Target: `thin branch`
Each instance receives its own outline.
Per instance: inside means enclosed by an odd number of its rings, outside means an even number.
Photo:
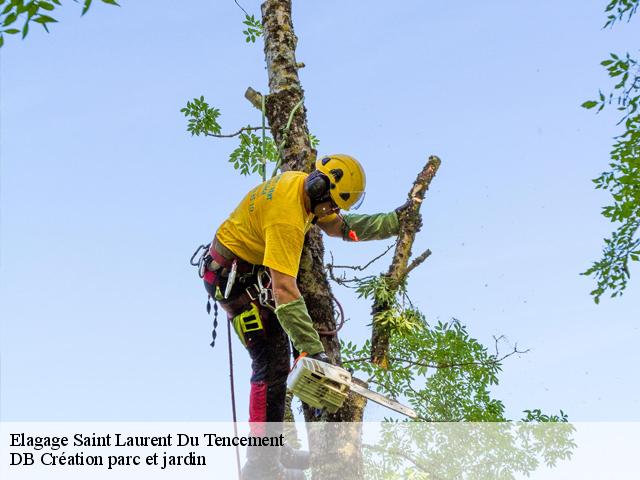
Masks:
[[[371,275],[364,277],[355,277],[347,279],[344,273],[340,278],[336,276],[333,271],[333,267],[330,263],[326,265],[326,270],[331,280],[340,285],[342,285],[348,288],[356,288],[357,286],[349,285],[355,283],[359,283],[366,280],[374,278],[375,276]]]
[[[333,253],[330,251],[331,263],[326,264],[325,268],[331,280],[340,285],[350,288],[356,288],[350,284],[363,282],[362,281],[374,278],[374,275],[370,275],[363,277],[355,277],[348,279],[344,273],[340,276],[336,276],[334,272],[334,268],[346,269],[350,269],[358,271],[362,271],[366,269],[376,261],[381,258],[393,248],[395,244],[390,244],[383,253],[377,256],[363,266],[334,265],[334,260]]]
[[[363,266],[338,265],[333,265],[333,256],[332,252],[331,255],[332,260],[331,264],[327,264],[327,267],[345,269],[350,269],[358,271],[364,271],[375,262],[386,255],[394,246],[395,248],[395,243],[388,246],[385,251],[374,258]]]
[[[405,450],[396,448],[380,447],[376,445],[367,444],[363,444],[363,448],[366,448],[375,452],[386,454],[393,456],[398,456],[405,459],[411,463],[418,469],[427,474],[430,478],[434,478],[435,480],[439,480],[441,477],[438,476],[431,471],[428,464],[408,454]]]
[[[486,362],[472,362],[450,363],[435,363],[421,362],[406,358],[389,356],[388,359],[395,362],[402,363],[412,366],[438,369],[473,366],[493,366],[516,354],[520,354],[529,353],[529,349],[523,351],[518,350],[516,345],[513,351],[506,354],[499,358],[495,358]],[[343,360],[343,364],[358,363],[370,363],[371,359],[367,357],[347,360]]]
[[[218,138],[230,138],[235,137],[246,131],[251,131],[262,130],[262,129],[261,125],[260,127],[244,127],[237,131],[237,132],[230,134],[216,134],[206,133],[207,136]],[[270,127],[265,127],[266,129],[270,129]]]
[[[251,16],[247,13],[247,12],[240,4],[237,0],[234,0],[235,4],[244,12],[247,17]]]

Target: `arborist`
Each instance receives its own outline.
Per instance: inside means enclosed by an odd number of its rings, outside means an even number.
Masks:
[[[364,169],[356,159],[343,153],[318,158],[313,172],[286,171],[270,179],[251,190],[218,229],[203,262],[202,274],[208,295],[222,306],[252,360],[252,370],[249,406],[249,423],[256,424],[267,422],[283,422],[284,416],[287,377],[290,370],[290,339],[296,352],[325,362],[329,361],[296,282],[305,235],[314,223],[329,235],[349,241],[382,239],[397,235],[399,226],[397,211],[370,215],[340,214],[341,210],[357,209],[364,199],[366,181]],[[273,478],[303,478],[282,467],[306,468],[295,460],[286,462],[284,450],[281,459],[275,458]],[[247,452],[248,462],[243,470],[245,477],[250,477],[252,458],[257,458],[258,452]]]

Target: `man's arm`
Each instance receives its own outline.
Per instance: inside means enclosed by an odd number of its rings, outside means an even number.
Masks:
[[[325,351],[317,332],[314,328],[305,303],[297,286],[296,278],[270,268],[273,285],[272,286],[277,306],[275,313],[281,325],[291,340],[294,346],[300,353],[305,352],[310,355],[315,355]]]
[[[385,239],[398,234],[399,226],[398,216],[396,211],[391,212],[367,215],[368,214],[346,214],[341,217],[336,214],[334,218],[324,221],[318,221],[318,226],[326,233],[330,236],[341,238],[347,241],[354,241],[349,234],[350,229],[354,231],[358,239],[363,240],[376,240]]]
[[[343,236],[342,230],[343,226],[343,222],[339,216],[335,214],[332,214],[327,217],[318,220],[317,225],[320,228],[328,235],[332,237],[342,238]]]
[[[291,302],[301,297],[301,294],[297,285],[296,278],[278,271],[270,267],[271,278],[273,283],[272,287],[277,306],[283,305]]]

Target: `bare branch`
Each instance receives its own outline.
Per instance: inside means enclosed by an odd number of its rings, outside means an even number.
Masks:
[[[231,134],[215,134],[207,133],[206,135],[211,137],[220,138],[230,138],[235,137],[246,131],[253,131],[260,130],[263,128],[261,127],[244,127],[242,128],[236,132]],[[266,129],[270,129],[270,127],[265,127]]]
[[[237,0],[234,0],[234,1],[239,8],[244,12],[247,17],[249,17],[249,14],[247,12]]]
[[[332,258],[332,263],[327,265],[327,267],[331,266],[332,268],[349,269],[360,271],[366,270],[370,266],[389,252],[396,244],[392,244],[387,246],[386,250],[382,253],[377,256],[363,266],[336,265],[333,264],[333,255],[331,252],[330,254]]]
[[[419,361],[408,358],[388,356],[388,360],[412,366],[437,369],[454,368],[458,368],[472,366],[493,366],[516,354],[524,354],[529,352],[531,350],[518,350],[516,345],[513,350],[499,358],[497,356],[489,361],[484,362],[434,363]],[[343,364],[358,363],[367,363],[371,361],[371,359],[367,357],[345,360],[344,359]]]

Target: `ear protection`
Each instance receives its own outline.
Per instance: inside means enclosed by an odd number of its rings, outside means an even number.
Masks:
[[[311,210],[313,211],[317,205],[330,199],[330,181],[327,175],[317,170],[313,170],[305,180],[304,186],[305,192],[310,199],[311,205]]]

